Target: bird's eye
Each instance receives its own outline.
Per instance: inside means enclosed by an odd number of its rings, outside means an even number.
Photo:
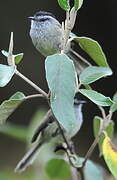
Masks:
[[[43,22],[49,20],[49,18],[41,18],[37,21]]]

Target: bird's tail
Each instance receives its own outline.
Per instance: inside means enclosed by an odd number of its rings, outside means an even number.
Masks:
[[[37,145],[30,149],[27,153],[21,160],[17,165],[15,169],[15,172],[23,172],[27,167],[33,163],[36,158],[38,154],[38,151],[42,144],[40,141]]]

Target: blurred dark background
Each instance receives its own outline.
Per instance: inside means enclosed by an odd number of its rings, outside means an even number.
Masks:
[[[19,71],[20,71],[47,92],[48,91],[47,84],[45,78],[44,59],[34,47],[29,36],[30,23],[27,17],[33,15],[36,11],[43,10],[51,12],[56,15],[60,22],[64,20],[65,14],[63,10],[58,6],[57,1],[53,0],[49,1],[45,0],[41,1],[37,0],[29,1],[14,1],[16,0],[8,1],[5,0],[0,2],[0,15],[1,19],[0,32],[0,50],[8,50],[9,39],[10,37],[10,32],[13,31],[14,33],[14,54],[22,52],[24,53],[24,59],[18,67]],[[117,12],[116,14],[117,6],[117,1],[115,0],[111,1],[107,0],[84,0],[84,4],[78,13],[76,24],[73,32],[80,36],[85,36],[90,37],[98,41],[101,45],[107,57],[108,62],[113,70],[114,72],[113,76],[105,79],[100,80],[93,85],[94,89],[98,90],[107,96],[112,97],[115,92],[117,88],[116,77],[117,79],[117,72],[116,68],[117,64],[116,55],[116,26]],[[0,134],[0,169],[7,166],[11,165],[15,166],[18,161],[25,151],[25,145],[9,137]],[[87,103],[84,108],[84,123],[82,128],[77,138],[78,146],[78,150],[81,155],[84,155],[87,151],[90,145],[93,140],[92,125],[92,119],[94,115],[100,113],[97,109],[91,102],[87,101]],[[7,121],[21,125],[28,125],[33,114],[42,106],[47,106],[46,102],[42,99],[33,99],[22,104],[10,117]],[[21,91],[27,95],[32,94],[37,92],[22,80],[15,76],[9,84],[5,87],[0,89],[0,102],[8,98],[17,91]],[[1,64],[6,64],[5,58],[0,52],[0,58]],[[98,161],[98,154],[95,150],[95,156],[91,157],[97,161]],[[116,115],[112,117],[116,120]]]

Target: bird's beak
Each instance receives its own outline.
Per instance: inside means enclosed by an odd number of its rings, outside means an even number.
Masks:
[[[33,16],[29,16],[28,19],[33,20],[35,20],[35,17]]]

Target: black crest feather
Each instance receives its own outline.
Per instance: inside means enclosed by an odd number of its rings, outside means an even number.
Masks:
[[[34,14],[35,17],[40,16],[50,16],[54,18],[56,18],[52,13],[43,11],[39,11]]]

